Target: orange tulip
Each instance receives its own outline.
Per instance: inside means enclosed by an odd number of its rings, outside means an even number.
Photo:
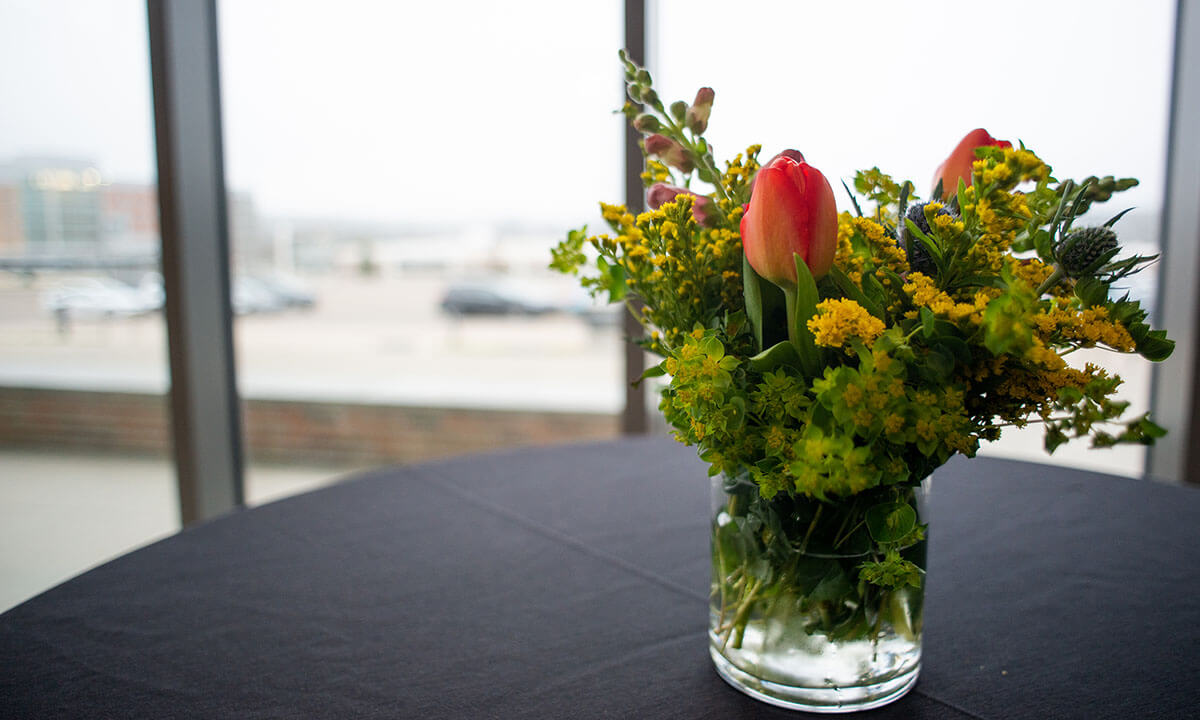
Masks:
[[[790,150],[776,156],[758,172],[748,208],[741,222],[741,232],[745,254],[750,264],[760,276],[782,287],[795,287],[797,280],[793,254],[798,254],[805,262],[814,278],[821,278],[832,266],[837,244],[837,209],[832,189],[822,173],[807,163],[798,151]]]
[[[964,137],[945,161],[936,169],[931,189],[936,189],[938,182],[942,182],[942,199],[956,194],[960,177],[968,187],[972,184],[972,165],[975,160],[975,148],[990,146],[1010,149],[1013,145],[1007,141],[994,139],[983,127],[970,132]]]

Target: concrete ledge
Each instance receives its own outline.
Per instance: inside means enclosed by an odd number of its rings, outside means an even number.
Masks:
[[[517,410],[417,407],[286,400],[250,399],[242,402],[248,461],[333,465],[367,465],[410,462],[465,453],[517,446],[540,445],[616,437],[620,422],[616,414]],[[60,449],[160,455],[170,450],[167,397],[154,394],[18,387],[0,387],[0,447]]]

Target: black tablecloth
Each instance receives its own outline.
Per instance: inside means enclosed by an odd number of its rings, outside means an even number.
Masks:
[[[90,571],[0,616],[0,718],[767,718],[796,716],[751,700],[722,683],[707,654],[708,480],[691,450],[660,438],[472,457],[372,472],[335,486],[207,523]],[[1200,491],[1018,462],[978,459],[952,462],[933,478],[924,669],[912,694],[866,716],[882,718],[1180,718],[1200,716],[1200,677]]]

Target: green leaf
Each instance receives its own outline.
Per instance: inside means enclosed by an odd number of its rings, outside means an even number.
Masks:
[[[854,301],[863,307],[872,315],[880,319],[885,319],[882,310],[878,304],[867,298],[865,294],[841,269],[834,266],[830,271],[828,276],[834,283],[839,291],[847,298]],[[865,281],[867,276],[863,276]]]
[[[647,379],[657,377],[661,377],[666,375],[665,365],[665,361],[663,362],[646,368],[637,380],[633,383],[634,387],[639,386],[641,382]]]
[[[1039,228],[1033,235],[1033,245],[1039,257],[1044,260],[1049,260],[1053,258],[1053,247],[1054,243],[1052,234],[1044,229]]]
[[[707,357],[716,359],[724,356],[724,346],[715,336],[709,335],[700,342],[699,348]]]
[[[863,305],[873,315],[887,323],[887,319],[884,314],[883,308],[887,306],[888,292],[872,272],[863,275],[861,282],[864,294],[870,300],[870,305]],[[895,286],[899,288],[903,284]]]
[[[940,349],[948,352],[955,360],[964,365],[970,364],[971,360],[971,352],[969,344],[958,337],[943,335],[936,340],[936,346]]]
[[[820,355],[815,343],[815,338],[807,326],[807,321],[816,314],[816,306],[819,301],[819,294],[814,280],[805,261],[796,253],[792,253],[797,275],[797,285],[790,293],[785,290],[785,295],[792,308],[792,319],[791,337],[805,373],[809,377],[816,377],[820,372]]]
[[[1156,330],[1148,333],[1144,339],[1137,342],[1136,347],[1137,352],[1148,360],[1159,362],[1169,358],[1175,347],[1175,341],[1167,339],[1165,330]]]
[[[783,365],[791,366],[797,369],[802,369],[802,363],[793,344],[787,341],[783,341],[749,359],[750,368],[761,373],[769,372]]]
[[[619,264],[610,264],[602,257],[597,257],[596,262],[598,268],[601,272],[601,281],[602,285],[609,295],[609,302],[617,302],[623,299],[627,293],[626,275],[624,267]]]
[[[1075,294],[1083,303],[1085,307],[1093,307],[1104,304],[1108,298],[1110,285],[1093,277],[1085,277],[1077,280],[1074,290]]]
[[[832,564],[816,587],[805,599],[814,603],[840,601],[852,592],[853,588],[842,568],[836,564]]]
[[[1133,210],[1135,208],[1131,207],[1122,211],[1104,223],[1103,227],[1110,228],[1126,214]]]
[[[934,263],[939,277],[945,276],[946,272],[946,262],[939,246],[914,223],[911,219],[905,218],[909,238],[914,238],[924,246],[927,252]]]
[[[743,254],[743,287],[746,315],[750,323],[756,342],[757,348],[761,351],[763,347],[763,318],[762,279],[751,266],[747,257]]]
[[[877,542],[882,543],[896,542],[904,538],[912,532],[916,525],[917,517],[916,512],[911,505],[902,502],[879,503],[866,510],[865,521],[872,538]]]
[[[922,334],[927,339],[934,337],[937,327],[937,319],[933,312],[927,307],[921,307],[919,312],[922,323]]]
[[[842,184],[846,192],[850,199],[858,217],[864,217],[861,209],[854,194],[846,183],[843,178]]]

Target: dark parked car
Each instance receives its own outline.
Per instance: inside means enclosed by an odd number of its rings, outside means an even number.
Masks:
[[[524,291],[517,285],[501,281],[461,281],[451,284],[441,302],[442,311],[456,315],[539,315],[551,312],[556,309],[553,305]]]

